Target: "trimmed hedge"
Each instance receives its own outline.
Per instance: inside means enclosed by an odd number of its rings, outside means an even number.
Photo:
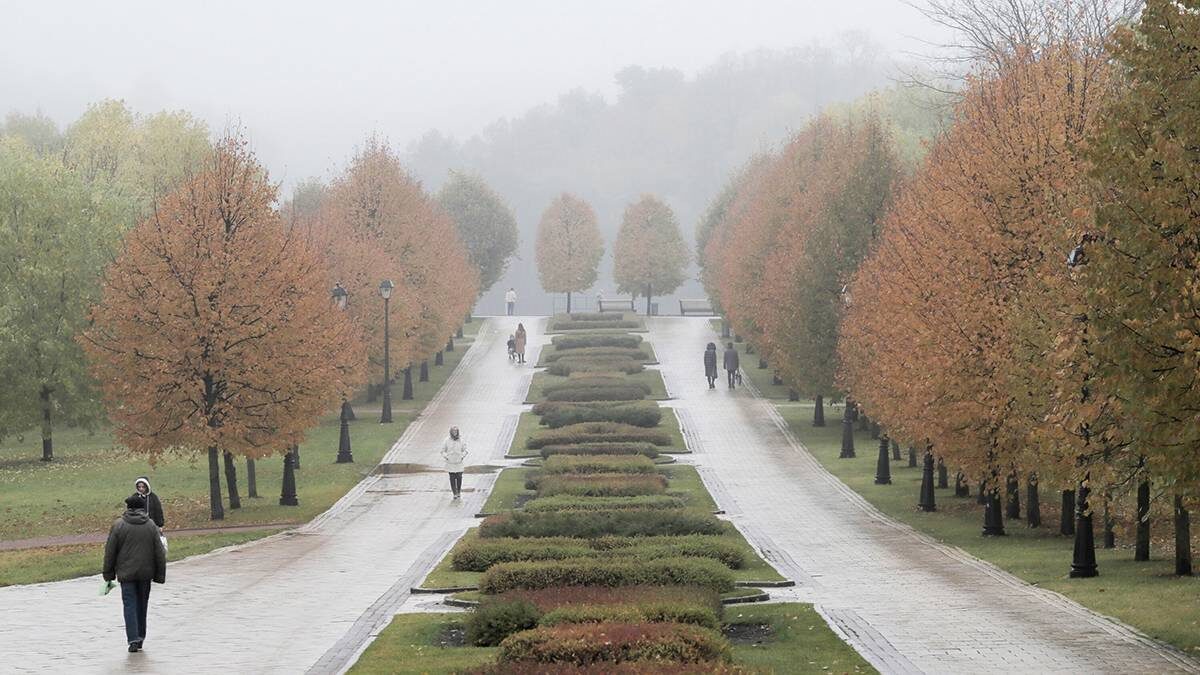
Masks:
[[[490,602],[481,604],[470,616],[466,623],[466,639],[468,643],[477,646],[496,646],[511,634],[537,626],[541,612],[531,603],[525,600],[514,599],[501,602]]]
[[[526,483],[528,489],[536,489],[539,497],[547,497],[561,494],[580,496],[610,497],[650,495],[664,493],[668,482],[666,477],[660,474],[591,474],[587,475],[560,475],[537,478]]]
[[[539,561],[500,563],[485,571],[480,580],[480,590],[486,594],[497,594],[512,590],[549,588],[555,586],[594,586],[617,587],[641,585],[666,585],[673,584],[704,587],[719,593],[734,590],[735,582],[732,572],[722,564],[714,560],[699,558],[667,558],[647,561],[630,559],[600,560],[584,559],[562,561]]]
[[[713,662],[691,663],[674,663],[657,660],[641,660],[616,663],[605,662],[584,666],[556,663],[548,664],[525,662],[519,662],[491,664],[465,672],[469,675],[759,675],[760,671],[750,670],[737,665]]]
[[[639,347],[580,347],[578,348],[558,349],[546,352],[543,358],[547,364],[553,363],[563,358],[587,357],[592,358],[623,358],[641,361],[649,361],[651,358],[650,354]]]
[[[565,537],[594,538],[608,535],[629,536],[687,535],[691,534],[718,535],[729,531],[729,526],[709,513],[692,510],[609,510],[580,512],[568,511],[533,513],[515,512],[491,516],[485,519],[478,530],[481,538],[520,537]]]
[[[642,343],[643,339],[641,335],[617,334],[576,334],[552,336],[551,342],[557,351],[593,347],[611,347],[636,348]]]
[[[542,475],[565,474],[625,473],[630,474],[647,474],[657,472],[657,467],[652,459],[639,455],[623,455],[607,456],[601,455],[581,456],[557,455],[546,459],[540,470]]]
[[[669,446],[673,443],[671,435],[664,431],[615,422],[586,422],[564,426],[556,429],[537,430],[526,439],[525,447],[529,449],[538,449],[547,445],[563,445],[575,443],[614,442],[645,442],[660,446]]]
[[[587,443],[563,445],[548,445],[541,448],[540,452],[543,459],[556,455],[642,455],[652,459],[658,457],[660,453],[653,444],[645,443],[621,443],[604,442],[600,443]]]
[[[625,314],[619,314],[596,312],[577,312],[553,317],[557,320],[592,321],[607,321],[623,319]]]
[[[667,603],[639,603],[629,605],[578,605],[558,608],[543,615],[537,622],[541,627],[571,624],[613,622],[620,623],[637,623],[641,622],[660,623],[668,622],[695,625],[716,630],[720,630],[720,620],[712,609],[697,606],[678,605]]]
[[[551,321],[550,331],[596,330],[609,329],[637,329],[642,327],[642,323],[638,321],[608,318],[608,320],[577,320],[569,319]]]
[[[707,588],[672,585],[643,585],[617,588],[590,586],[569,586],[530,590],[513,590],[494,597],[504,600],[521,599],[534,604],[540,611],[546,612],[562,606],[585,605],[629,604],[631,598],[637,598],[638,602],[686,604],[706,607],[719,614],[723,608],[719,593]]]
[[[645,387],[637,386],[637,382],[619,385],[587,386],[558,386],[552,391],[543,393],[546,400],[553,401],[579,402],[600,401],[632,401],[644,399],[648,394]]]
[[[718,536],[692,535],[691,536],[607,537],[584,539],[565,537],[531,537],[519,539],[480,539],[457,545],[451,555],[452,568],[458,571],[482,572],[499,563],[542,560],[569,560],[598,556],[640,558],[652,557],[663,558],[685,557],[713,559],[732,569],[740,569],[747,563],[744,551],[737,543]]]
[[[532,412],[540,417],[540,424],[553,428],[587,422],[614,422],[649,428],[657,426],[661,421],[663,412],[655,401],[634,401],[622,402],[600,401],[588,403],[544,402],[535,405]]]
[[[501,643],[498,657],[501,662],[587,665],[649,660],[685,663],[697,663],[713,661],[728,662],[732,652],[729,643],[718,632],[696,626],[667,623],[601,623],[597,624],[575,624],[534,629],[511,635]]]
[[[580,358],[562,358],[550,364],[546,370],[547,374],[558,376],[568,376],[574,373],[614,372],[632,375],[644,371],[644,365],[641,361],[627,358],[605,357],[582,357]]]
[[[626,509],[662,509],[685,508],[686,502],[683,498],[665,495],[649,495],[630,497],[579,497],[568,495],[559,495],[551,497],[538,498],[528,502],[522,507],[524,511],[532,513],[554,511],[576,511]]]

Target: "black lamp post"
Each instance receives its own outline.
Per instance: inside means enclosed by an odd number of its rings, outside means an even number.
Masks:
[[[390,390],[390,349],[389,314],[389,301],[394,285],[390,280],[384,280],[379,287],[380,294],[384,301],[384,366],[382,411],[380,420],[380,424],[392,423],[391,397]]]
[[[1076,492],[1075,511],[1075,533],[1073,557],[1068,577],[1075,578],[1086,578],[1098,576],[1098,571],[1095,554],[1094,535],[1092,517],[1092,512],[1088,499],[1090,492],[1090,472],[1086,472]]]
[[[875,485],[889,485],[892,483],[890,471],[890,463],[889,440],[886,434],[881,434],[879,444],[876,475],[874,481]]]
[[[349,427],[349,421],[352,415],[352,409],[344,394],[340,409],[340,423],[339,446],[336,458],[336,463],[353,463],[353,459]],[[339,281],[331,291],[333,306],[340,311],[344,311],[348,303],[348,293]]]

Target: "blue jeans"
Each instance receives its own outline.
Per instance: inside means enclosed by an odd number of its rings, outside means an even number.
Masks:
[[[127,639],[129,643],[140,642],[145,639],[148,604],[152,581],[148,580],[138,581],[120,582]]]

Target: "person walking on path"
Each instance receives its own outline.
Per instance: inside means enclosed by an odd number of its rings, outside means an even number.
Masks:
[[[525,363],[525,351],[527,339],[526,329],[524,327],[522,323],[519,322],[515,333],[516,347],[519,363]]]
[[[718,376],[717,365],[716,345],[710,341],[706,347],[703,358],[705,373],[708,383],[710,389],[714,389],[716,380]]]
[[[736,375],[740,366],[739,355],[732,342],[727,343],[723,358],[723,363],[724,367],[727,372],[728,382],[728,389],[735,389],[735,381]]]
[[[157,494],[152,491],[148,478],[145,476],[140,476],[135,479],[135,492],[146,499],[148,516],[155,524],[161,532],[165,524],[164,514],[161,502]]]
[[[464,467],[464,460],[468,453],[465,442],[460,439],[460,433],[458,427],[454,426],[449,429],[449,438],[444,441],[441,454],[445,462],[445,468],[449,475],[450,484],[454,500],[459,499],[461,494],[462,478]]]
[[[517,298],[514,288],[510,287],[505,294],[505,298],[507,314],[509,316],[513,316],[515,311],[515,305]]]
[[[102,576],[107,583],[116,580],[120,583],[125,627],[129,653],[138,652],[146,639],[148,603],[152,583],[165,583],[166,552],[160,539],[158,528],[151,520],[146,511],[146,498],[136,493],[125,500],[127,510],[112,526],[105,547]]]

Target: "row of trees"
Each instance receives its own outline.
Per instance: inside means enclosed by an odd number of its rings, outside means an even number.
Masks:
[[[1137,559],[1149,559],[1151,503],[1170,501],[1176,525],[1176,572],[1191,573],[1188,501],[1200,494],[1198,351],[1196,197],[1200,119],[1192,106],[1200,29],[1196,3],[1149,1],[1137,25],[1106,31],[1114,17],[1098,2],[1081,14],[1067,6],[1012,22],[1038,21],[1024,39],[981,43],[983,57],[963,86],[950,123],[910,177],[898,171],[889,139],[871,115],[839,124],[818,119],[777,154],[754,161],[737,176],[701,225],[703,279],[731,321],[798,392],[815,397],[847,391],[889,439],[927,450],[982,490],[987,534],[1003,534],[1002,495],[1007,494],[1009,516],[1019,514],[1018,479],[1028,487],[1030,524],[1037,523],[1038,484],[1059,487],[1073,504],[1077,542],[1072,576],[1095,575],[1092,502],[1103,502],[1105,530],[1136,488]]]
[[[440,354],[477,299],[483,277],[494,283],[516,246],[516,225],[502,200],[473,176],[455,176],[435,200],[407,173],[387,144],[372,137],[331,184],[305,183],[281,208],[277,186],[237,134],[210,145],[206,128],[180,113],[140,118],[115,101],[95,106],[61,138],[46,119],[9,116],[0,140],[0,371],[10,383],[0,398],[0,433],[17,433],[41,424],[45,461],[53,458],[51,427],[56,422],[94,426],[109,423],[120,442],[153,460],[167,452],[208,455],[211,518],[223,518],[220,476],[223,457],[230,507],[239,507],[234,459],[244,457],[251,472],[255,458],[291,452],[322,414],[334,409],[373,373],[387,387],[403,372],[410,398],[412,367]],[[384,321],[379,286],[384,279],[393,282],[388,340],[393,372],[383,373]]]
[[[670,207],[652,195],[645,195],[626,208],[614,247],[614,278],[619,293],[645,296],[649,315],[652,295],[672,293],[684,282],[689,253],[682,237],[677,219]],[[567,313],[571,312],[571,295],[589,289],[595,282],[605,246],[594,211],[588,202],[564,192],[544,212],[538,227],[536,245],[537,265],[542,288],[549,292],[567,294]]]

